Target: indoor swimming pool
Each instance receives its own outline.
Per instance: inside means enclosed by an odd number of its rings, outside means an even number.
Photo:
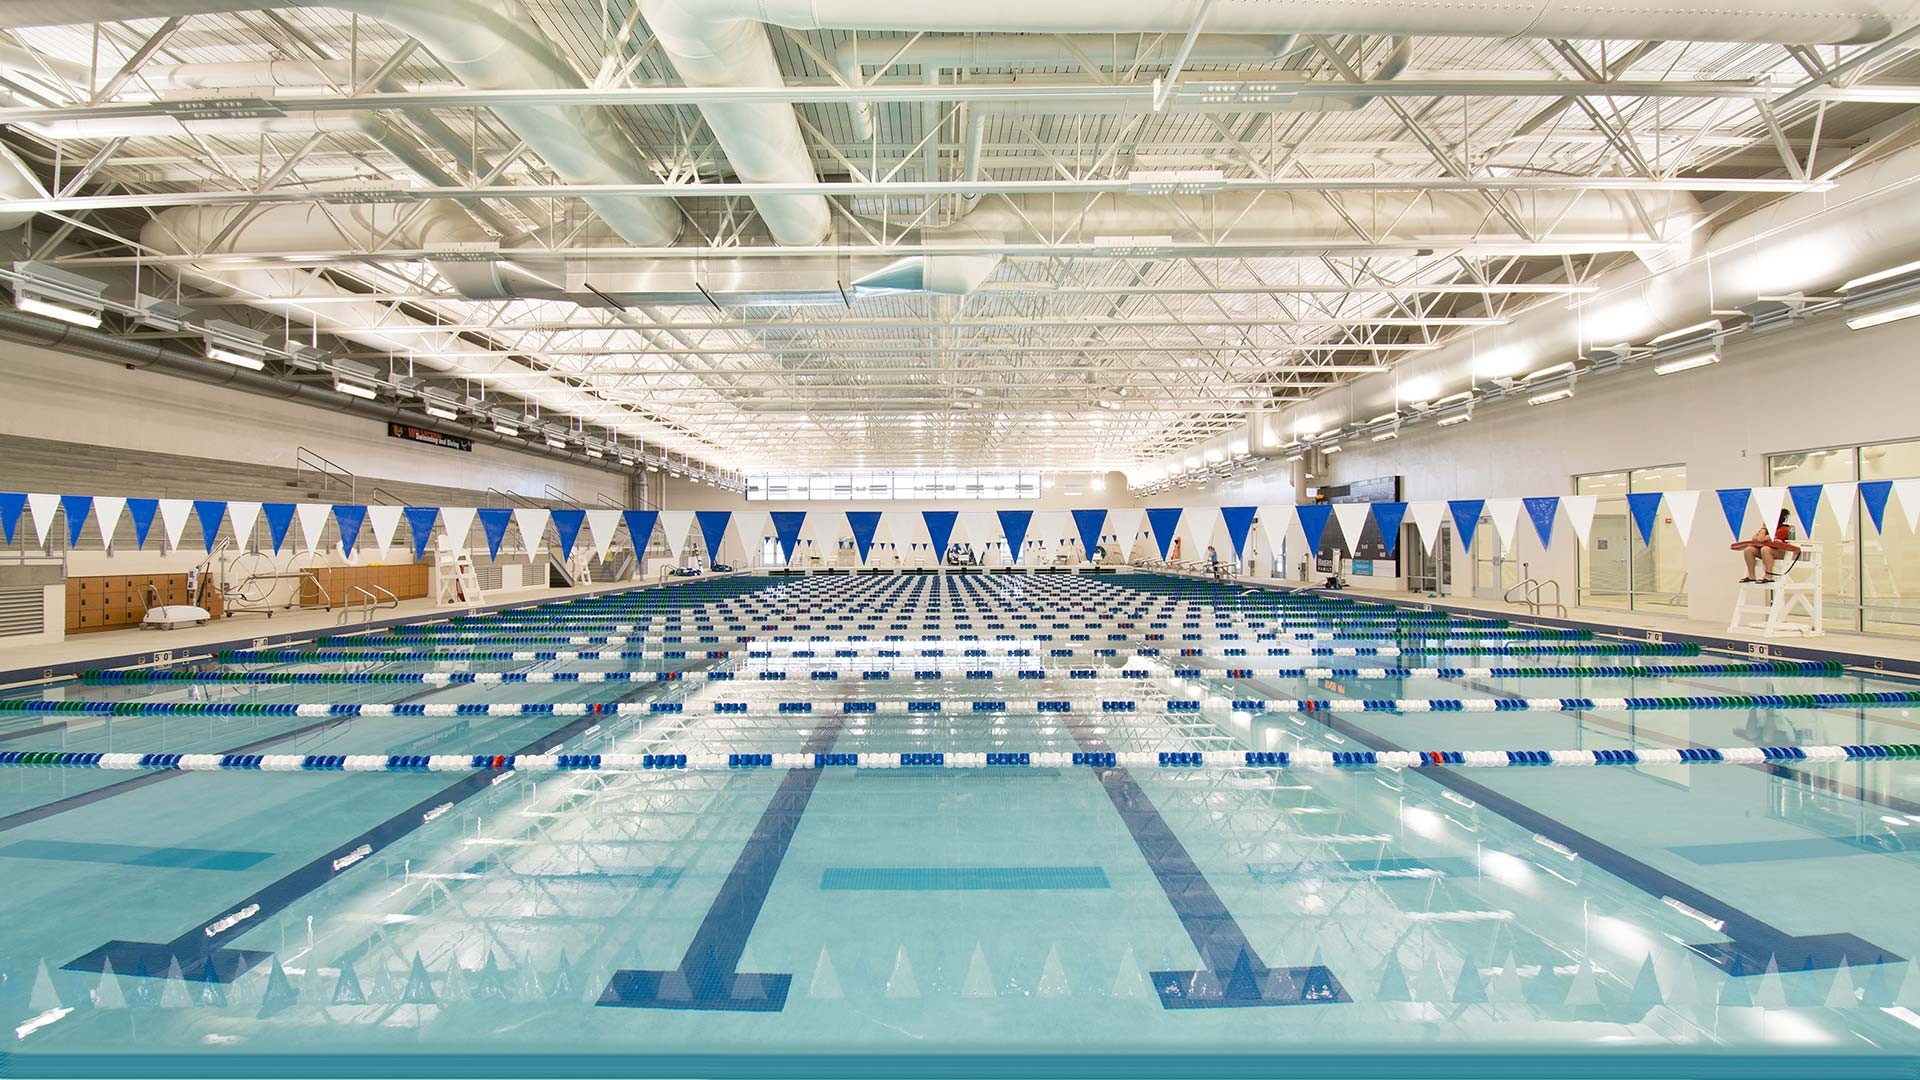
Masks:
[[[1920,929],[1912,917],[1920,818],[1920,684],[1824,663],[1731,657],[1695,647],[1152,573],[735,575],[356,633],[0,692],[0,1068],[8,1075],[1216,1075],[1300,1068],[1328,1075],[1502,1075],[1739,1074],[1861,1075],[1884,1070],[1920,1049]]]

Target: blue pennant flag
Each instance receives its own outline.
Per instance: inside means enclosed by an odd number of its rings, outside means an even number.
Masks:
[[[1470,552],[1477,527],[1484,508],[1484,500],[1451,500],[1448,504],[1451,517],[1462,547]]]
[[[860,562],[864,565],[868,560],[881,515],[879,511],[847,511],[846,516],[853,535]]]
[[[1011,561],[1018,563],[1025,544],[1025,537],[1030,525],[1032,514],[1032,510],[1000,510],[998,516],[1009,549]]]
[[[192,505],[201,530],[205,547],[207,553],[212,553],[220,526],[226,515],[227,503],[222,500],[195,500]]]
[[[512,519],[512,510],[507,508],[481,508],[476,511],[476,515],[481,522],[488,547],[490,559],[497,559],[508,526]],[[636,544],[637,550],[642,545]]]
[[[551,512],[550,519],[554,526],[562,551],[563,559],[571,560],[573,549],[585,520],[585,511],[581,509],[556,509]]]
[[[807,515],[806,511],[777,511],[770,514],[777,542],[784,562],[790,565],[796,549],[800,531]]]
[[[1330,504],[1300,504],[1295,508],[1298,519],[1306,539],[1309,552],[1318,552],[1332,511]]]
[[[1788,493],[1796,512],[1808,538],[1812,538],[1820,500],[1822,493],[1822,486],[1818,484],[1788,486]]]
[[[423,560],[431,535],[432,530],[439,516],[439,507],[412,507],[403,508],[403,514],[408,524],[411,542],[416,561]],[[278,541],[276,540],[276,552],[278,549]]]
[[[1151,508],[1145,511],[1163,561],[1168,558],[1176,529],[1183,509],[1177,508]]]
[[[0,533],[4,534],[5,543],[12,543],[15,530],[19,519],[26,505],[26,497],[25,493],[0,492]]]
[[[1372,504],[1372,511],[1384,549],[1388,557],[1393,557],[1397,547],[1401,526],[1407,512],[1407,504],[1403,502],[1380,502]]]
[[[1734,488],[1732,489],[1720,489],[1716,492],[1731,533],[1736,541],[1742,538],[1744,521],[1751,496],[1751,488]]]
[[[67,526],[68,544],[70,548],[78,545],[81,532],[92,510],[93,500],[91,496],[62,495],[60,499]]]
[[[1627,494],[1626,498],[1630,512],[1644,545],[1651,545],[1663,496],[1661,492],[1638,492]]]
[[[1559,498],[1555,496],[1547,497],[1526,497],[1522,499],[1525,510],[1532,523],[1543,548],[1551,548],[1553,529],[1560,502]]]
[[[296,505],[289,503],[264,503],[261,508],[269,526],[270,538],[273,551],[277,556],[281,550],[296,513]],[[129,508],[134,500],[129,500]],[[139,534],[144,537],[144,530]]]
[[[359,535],[367,515],[367,509],[365,505],[345,504],[337,504],[332,507],[335,521],[339,529],[342,554],[350,558],[358,541]]]
[[[1247,539],[1258,510],[1256,506],[1230,506],[1221,508],[1220,512],[1226,526],[1236,562],[1244,556]]]
[[[1866,510],[1877,532],[1882,530],[1885,510],[1892,487],[1892,481],[1883,480],[1859,482],[1858,490],[1865,503]]]
[[[923,511],[923,519],[929,533],[936,561],[944,560],[957,519],[957,511]]]
[[[133,521],[137,549],[143,548],[157,513],[158,500],[151,498],[127,498],[126,509]]]
[[[1085,557],[1089,560],[1093,558],[1095,549],[1099,546],[1101,531],[1104,526],[1107,515],[1106,509],[1076,509],[1071,512],[1083,549]]]
[[[623,516],[636,557],[643,559],[658,519],[658,510],[630,510],[623,511]]]
[[[718,561],[725,534],[730,522],[732,511],[726,510],[701,510],[695,512],[696,521],[701,531],[702,539],[705,544],[709,562]]]

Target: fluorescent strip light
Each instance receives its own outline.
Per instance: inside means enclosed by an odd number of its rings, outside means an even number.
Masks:
[[[1377,443],[1396,439],[1400,436],[1398,431],[1389,431],[1372,436],[1371,441]]]
[[[1845,322],[1850,330],[1860,330],[1911,317],[1920,314],[1920,298],[1905,303],[1848,317]]]
[[[246,369],[256,371],[264,370],[265,365],[263,359],[215,345],[209,345],[205,352],[208,358]]]
[[[1723,328],[1721,321],[1717,319],[1709,320],[1662,334],[1652,339],[1650,344],[1656,346],[1664,342],[1696,336],[1706,332],[1720,332]]]
[[[1841,286],[1841,293],[1850,292],[1862,286],[1869,285],[1920,271],[1920,260],[1851,280]]]
[[[1335,454],[1342,451],[1344,447],[1336,444],[1327,446],[1321,449],[1322,454],[1327,455]]]
[[[646,471],[653,473],[658,473],[660,470],[660,466],[656,463],[649,462],[646,466]]]
[[[1721,355],[1717,349],[1676,358],[1659,363],[1654,366],[1654,373],[1662,376],[1714,364],[1721,360]]]
[[[1396,411],[1378,415],[1365,422],[1369,425],[1383,423],[1393,420],[1399,417],[1399,413]]]
[[[588,457],[596,459],[603,459],[604,455],[602,451],[592,448],[588,448],[585,452]]]
[[[568,444],[562,439],[554,437],[548,437],[544,440],[548,446],[558,449],[567,449]]]
[[[1522,383],[1528,383],[1573,371],[1575,366],[1573,362],[1565,362],[1528,373],[1522,377]]]
[[[30,295],[16,296],[15,305],[18,310],[48,317],[71,324],[91,328],[99,328],[103,323],[99,313],[70,307]]]
[[[1528,405],[1537,406],[1574,397],[1574,390],[1570,387],[1563,387],[1528,398]]]
[[[424,404],[423,411],[429,416],[448,421],[457,421],[459,417],[457,413],[452,410],[433,404]]]
[[[493,425],[493,430],[499,434],[509,436],[519,436],[519,428],[507,423],[496,421]]]
[[[366,400],[377,400],[377,394],[373,389],[346,381],[336,380],[332,386],[336,392]]]
[[[1437,423],[1437,427],[1449,427],[1468,422],[1472,419],[1471,413],[1462,413],[1440,419]]]

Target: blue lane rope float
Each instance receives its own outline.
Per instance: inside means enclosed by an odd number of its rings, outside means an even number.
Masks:
[[[1127,768],[1261,770],[1289,769],[1571,767],[1629,765],[1819,763],[1850,761],[1920,761],[1920,744],[1828,745],[1712,748],[1702,747],[1586,750],[1565,749],[1381,751],[1120,751],[1098,752],[1030,751],[849,752],[835,753],[710,751],[685,753],[504,755],[500,754],[197,754],[120,752],[0,751],[0,766],[138,771],[351,772],[639,772],[697,770],[876,768]]]

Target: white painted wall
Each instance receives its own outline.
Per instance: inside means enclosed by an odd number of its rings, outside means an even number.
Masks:
[[[1576,475],[1672,464],[1685,465],[1689,489],[1765,485],[1768,453],[1916,437],[1920,426],[1920,318],[1853,332],[1831,316],[1778,334],[1729,338],[1722,364],[1660,378],[1647,366],[1583,381],[1572,400],[1531,408],[1519,399],[1477,408],[1472,422],[1442,430],[1430,424],[1408,425],[1392,443],[1355,445],[1330,458],[1325,484],[1402,474],[1407,500],[1571,494]],[[1687,557],[1690,617],[1721,622],[1729,616],[1740,571],[1719,505],[1709,493],[1701,503]],[[1294,501],[1284,462],[1276,461],[1255,476],[1177,494],[1169,502],[1286,504]],[[1552,549],[1544,552],[1523,516],[1516,554],[1534,574],[1558,579],[1569,602],[1575,597],[1576,545],[1563,517]],[[1455,592],[1471,594],[1471,561],[1456,539],[1453,560]]]

